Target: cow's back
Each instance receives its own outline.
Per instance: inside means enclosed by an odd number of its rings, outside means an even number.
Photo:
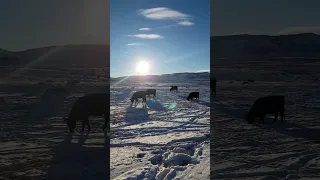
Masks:
[[[199,92],[191,92],[189,95],[189,97],[199,97]]]
[[[146,91],[139,91],[135,92],[132,96],[132,97],[137,98],[145,98],[146,94]]]
[[[258,113],[273,113],[281,111],[285,110],[284,109],[284,96],[266,96],[261,98],[260,98],[257,100],[255,102],[253,106],[253,111],[257,112]]]
[[[147,89],[146,92],[148,94],[152,94],[156,92],[156,90],[154,89]]]
[[[192,95],[196,97],[199,96],[199,92],[192,92]]]
[[[86,114],[93,115],[99,115],[105,113],[106,113],[109,111],[107,107],[109,106],[109,94],[105,93],[95,93],[97,94],[92,94],[85,96],[79,98],[74,104],[71,111],[73,112],[70,112],[79,115],[77,116],[88,115]]]

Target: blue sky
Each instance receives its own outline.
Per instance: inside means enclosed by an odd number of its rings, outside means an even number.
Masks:
[[[136,65],[139,60],[145,60],[149,62],[151,71],[147,74],[161,74],[183,72],[193,72],[211,69],[210,68],[210,0],[193,1],[179,0],[135,0],[134,2],[129,0],[110,0],[110,7],[110,73],[111,77],[127,76],[136,74]]]

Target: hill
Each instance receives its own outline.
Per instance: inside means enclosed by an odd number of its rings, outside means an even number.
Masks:
[[[296,58],[300,57],[307,58],[320,58],[320,36],[316,34],[308,33],[303,34],[285,35],[274,36],[264,35],[248,35],[246,34],[242,35],[220,36],[213,36],[210,38],[211,54],[211,62],[217,65],[232,61],[250,60],[255,61],[276,59],[285,57]]]
[[[48,68],[77,67],[90,67],[88,68],[109,67],[111,62],[109,61],[110,55],[110,50],[109,45],[67,45],[65,46],[55,46],[39,48],[35,49],[31,49],[24,51],[12,52],[0,49],[0,66],[15,67],[20,66],[22,67],[33,61],[39,61],[34,67]]]
[[[210,73],[206,72],[194,73],[190,72],[186,72],[184,73],[178,73],[166,74],[156,75],[136,76],[125,77],[111,78],[110,81],[113,82],[133,83],[144,82],[183,82],[187,80],[188,81],[208,81],[210,77]]]
[[[24,79],[33,80],[41,78],[70,78],[75,75],[82,75],[86,77],[92,76],[109,77],[110,57],[110,49],[109,45],[67,45],[63,46],[54,46],[32,49],[23,51],[13,52],[0,49],[0,67],[1,77],[6,77],[15,72],[14,76],[18,79]],[[22,68],[22,70],[17,70]]]

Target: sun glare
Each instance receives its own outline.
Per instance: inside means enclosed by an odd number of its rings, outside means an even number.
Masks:
[[[136,70],[138,74],[142,75],[146,75],[149,71],[149,63],[147,61],[141,60],[143,61],[140,61],[137,63]]]

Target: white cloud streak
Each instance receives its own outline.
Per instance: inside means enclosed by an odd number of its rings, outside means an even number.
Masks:
[[[156,34],[137,34],[135,35],[127,35],[130,37],[134,37],[144,39],[163,39],[164,37],[160,35]]]
[[[185,20],[186,21],[182,21],[176,24],[184,26],[191,26],[195,24],[189,21]]]
[[[191,15],[190,15],[183,13],[179,11],[164,7],[155,7],[157,8],[143,9],[138,10],[138,14],[148,19],[157,20],[172,20],[177,21],[179,22],[173,25],[169,25],[160,27],[157,28],[165,28],[179,26],[191,26],[195,24],[189,20],[193,18]],[[140,30],[149,30],[152,28],[140,28]]]
[[[153,28],[141,28],[138,30],[143,31],[149,31]]]
[[[141,43],[129,43],[126,45],[131,46],[139,46],[144,44]]]
[[[185,20],[191,18],[191,16],[187,14],[185,14],[179,11],[170,9],[165,7],[156,7],[158,8],[142,9],[141,9],[138,11],[140,15],[144,16],[145,18],[157,20],[169,20],[167,19],[174,20]]]

